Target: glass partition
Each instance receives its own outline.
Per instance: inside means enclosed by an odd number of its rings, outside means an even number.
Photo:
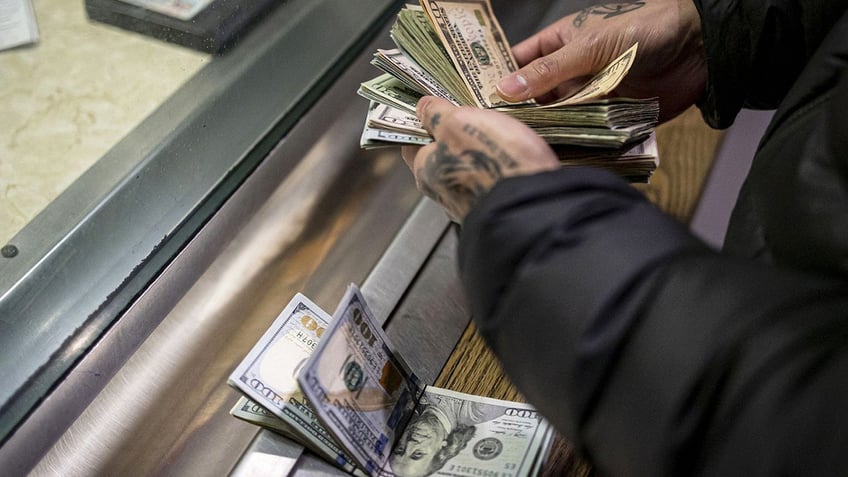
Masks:
[[[3,112],[3,126],[0,130],[0,236],[0,243],[14,245],[11,239],[75,180],[209,61],[210,54],[123,30],[114,26],[89,20],[83,1],[37,0],[32,3],[38,26],[38,38],[35,43],[0,52],[0,108]]]
[[[0,3],[0,36],[22,8],[31,12],[37,26],[37,40],[0,51],[0,355],[0,443],[4,442],[20,422],[161,271],[244,180],[400,5],[390,0],[294,0],[270,2],[131,0],[66,1],[62,0],[8,0]],[[175,8],[198,4],[200,12],[185,20],[152,7]]]

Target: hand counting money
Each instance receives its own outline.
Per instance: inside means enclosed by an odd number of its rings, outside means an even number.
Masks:
[[[639,49],[634,45],[603,69],[572,95],[552,103],[541,105],[532,100],[517,104],[504,101],[497,93],[496,86],[500,79],[518,68],[510,46],[487,0],[457,0],[451,1],[421,0],[419,5],[408,5],[400,11],[390,34],[397,48],[378,50],[371,63],[386,73],[362,84],[357,92],[371,102],[360,142],[361,147],[368,149],[402,144],[423,145],[433,141],[414,116],[417,102],[422,95],[439,96],[457,105],[495,109],[520,120],[553,146],[564,166],[584,166],[589,163],[611,170],[634,182],[647,182],[657,165],[656,145],[635,149],[642,142],[655,143],[653,132],[660,109],[656,98],[638,99],[614,97],[613,92],[628,72]],[[653,151],[654,156],[646,157],[645,151]],[[594,161],[585,161],[591,155]]]

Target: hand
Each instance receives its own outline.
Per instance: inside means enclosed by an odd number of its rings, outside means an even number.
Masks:
[[[616,90],[617,95],[637,98],[660,97],[660,120],[664,121],[677,115],[696,102],[705,90],[707,74],[706,58],[700,33],[700,19],[692,0],[645,0],[594,5],[565,17],[518,44],[513,49],[518,64],[522,66],[518,71],[502,79],[498,86],[500,95],[511,102],[535,98],[546,101],[562,98],[572,93],[593,75],[638,41],[639,47],[635,61],[629,73]]]
[[[472,107],[457,107],[443,99],[427,96],[418,101],[417,114],[435,141],[423,147],[404,146],[402,150],[403,157],[415,176],[418,189],[445,207],[452,219],[461,223],[480,197],[490,190],[496,182],[505,177],[538,172],[560,168],[559,161],[548,145],[528,127],[516,120],[501,113]]]

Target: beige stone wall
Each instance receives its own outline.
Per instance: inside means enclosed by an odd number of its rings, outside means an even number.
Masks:
[[[38,44],[0,52],[0,245],[5,244],[69,185],[208,61],[208,55],[103,24],[89,21],[84,13],[84,0],[33,0],[40,36]]]

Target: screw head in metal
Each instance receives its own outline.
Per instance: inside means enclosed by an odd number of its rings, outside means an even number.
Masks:
[[[19,251],[15,245],[8,244],[0,248],[0,255],[5,258],[12,258],[18,255]]]

